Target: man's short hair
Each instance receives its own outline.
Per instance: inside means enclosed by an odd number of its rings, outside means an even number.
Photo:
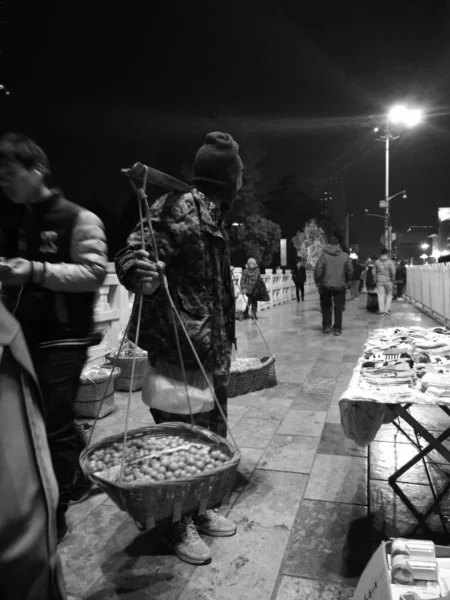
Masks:
[[[380,253],[381,255],[385,255],[389,253],[387,252],[389,252],[387,248],[382,248]]]
[[[21,133],[9,132],[0,138],[0,166],[4,165],[8,163],[15,162],[21,165],[28,170],[35,168],[44,174],[44,181],[50,177],[51,173],[48,159],[44,151],[31,139]]]
[[[332,245],[339,245],[339,240],[334,236],[332,236],[329,240],[329,244]]]

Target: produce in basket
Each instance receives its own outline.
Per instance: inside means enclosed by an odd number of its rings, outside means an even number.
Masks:
[[[187,441],[180,436],[168,436],[160,438],[148,437],[128,441],[125,450],[125,462],[122,482],[131,485],[140,485],[144,483],[157,483],[179,479],[187,479],[196,475],[212,471],[230,460],[222,444],[208,445],[198,442]],[[123,443],[115,442],[108,447],[94,450],[88,457],[90,471],[100,477],[109,481],[115,482],[119,480],[123,449]]]
[[[147,357],[148,353],[131,342],[129,341],[125,341],[119,353],[119,348],[112,348],[108,353],[109,358],[118,358],[123,359],[128,358],[133,359],[136,350],[136,357],[138,358]]]
[[[230,372],[233,373],[245,372],[251,369],[258,369],[261,367],[261,363],[260,359],[256,358],[236,358],[231,365]]]
[[[86,366],[83,370],[80,377],[80,384],[98,383],[103,382],[109,378],[111,374],[111,367],[105,366],[101,367],[97,365],[93,365],[89,366]]]

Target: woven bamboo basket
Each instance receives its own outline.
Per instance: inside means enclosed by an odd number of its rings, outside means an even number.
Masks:
[[[86,377],[82,375],[78,393],[74,405],[75,416],[79,418],[90,418],[95,419],[98,414],[98,418],[102,418],[114,411],[114,381],[120,374],[120,369],[115,368],[112,376],[110,379],[110,372],[112,367],[108,364],[101,367],[106,373],[100,377]]]
[[[227,440],[203,428],[182,423],[165,423],[127,432],[127,442],[148,437],[161,438],[171,435],[180,436],[187,441],[201,442],[207,445],[220,445],[221,451],[229,456],[229,460],[221,466],[209,471],[183,479],[162,481],[155,483],[131,483],[106,481],[89,470],[90,457],[96,450],[106,448],[117,442],[122,443],[124,438],[122,434],[106,438],[84,450],[79,458],[82,471],[111,498],[120,509],[128,513],[142,529],[151,529],[157,524],[173,521],[178,521],[183,514],[194,512],[203,513],[206,509],[216,507],[229,497],[232,491],[241,455],[240,451],[232,447]]]
[[[243,371],[231,371],[227,388],[227,394],[228,398],[232,398],[254,392],[260,391],[264,389],[268,389],[277,385],[277,378],[275,368],[275,356],[260,358],[260,364],[251,367]]]
[[[131,377],[133,361],[133,356],[129,357],[118,357],[113,351],[105,357],[109,364],[113,364],[120,369],[120,375],[115,380],[115,389],[118,391],[129,391],[131,384],[131,391],[137,391],[142,389],[145,377],[148,370],[148,359],[147,354],[140,356],[136,356],[134,379],[131,382]]]

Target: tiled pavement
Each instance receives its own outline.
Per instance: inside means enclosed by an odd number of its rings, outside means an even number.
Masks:
[[[324,336],[321,331],[318,297],[313,293],[301,304],[291,303],[261,313],[259,324],[277,360],[278,387],[230,400],[229,409],[232,431],[243,453],[236,489],[225,511],[239,524],[238,534],[231,538],[209,540],[213,551],[213,561],[209,566],[195,567],[180,562],[164,548],[156,531],[140,534],[131,519],[102,493],[69,510],[71,533],[60,548],[66,579],[71,588],[78,589],[86,600],[126,599],[131,600],[344,600],[352,597],[354,587],[378,537],[412,532],[414,519],[390,490],[387,480],[394,467],[407,461],[412,451],[402,436],[394,437],[394,426],[385,426],[370,450],[370,478],[367,451],[346,439],[341,430],[338,400],[346,386],[370,330],[380,325],[380,317],[365,312],[365,295],[358,301],[348,302],[344,318],[344,331],[342,337]],[[267,353],[254,322],[238,323],[239,356],[263,356]],[[384,319],[384,324],[433,326],[433,321],[403,301],[394,305],[394,316]],[[117,394],[115,414],[99,421],[96,438],[123,431],[126,396]],[[419,465],[403,486],[412,497],[425,502],[430,493]],[[133,399],[130,427],[139,427],[150,420],[148,409],[141,403],[138,392]],[[439,428],[439,414],[428,409],[422,418]],[[439,468],[433,475],[441,485],[444,478]],[[374,516],[372,531],[368,518],[368,505]]]

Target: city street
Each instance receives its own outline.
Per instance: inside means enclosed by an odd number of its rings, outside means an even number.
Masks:
[[[132,520],[103,494],[97,494],[84,503],[71,508],[69,514],[70,535],[59,548],[69,589],[78,590],[86,600],[116,599],[191,600],[345,600],[352,597],[354,587],[373,549],[383,536],[404,533],[414,527],[414,519],[390,490],[387,479],[394,467],[408,460],[409,445],[394,437],[392,425],[383,427],[371,449],[370,478],[368,474],[368,452],[345,438],[341,428],[338,401],[347,384],[369,332],[381,324],[434,326],[433,321],[406,302],[393,303],[393,316],[382,319],[365,310],[366,295],[347,303],[342,337],[325,336],[320,329],[321,317],[317,294],[313,293],[302,303],[291,302],[260,313],[259,324],[277,360],[278,387],[229,400],[229,423],[243,455],[235,491],[224,511],[238,523],[238,534],[232,538],[210,539],[214,559],[209,566],[195,567],[181,562],[162,545],[158,531],[140,534]],[[263,356],[268,353],[253,321],[238,322],[238,357]],[[125,393],[116,393],[116,412],[98,422],[94,439],[123,431],[127,397]],[[418,466],[406,485],[414,498],[428,503],[430,493]],[[130,428],[141,427],[152,420],[137,391],[133,398]],[[367,520],[368,506],[377,513],[372,532]],[[428,409],[427,417],[433,429],[433,409]]]

